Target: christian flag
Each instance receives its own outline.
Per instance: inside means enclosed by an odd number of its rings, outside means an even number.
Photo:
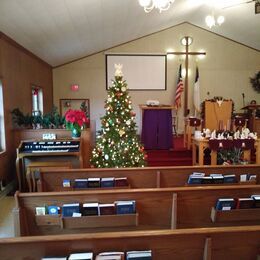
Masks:
[[[182,75],[181,76],[182,69],[182,65],[180,64],[179,68],[179,72],[177,85],[175,95],[175,105],[177,109],[180,107],[181,107],[181,95],[184,89]]]
[[[199,75],[199,71],[197,66],[196,68],[196,73],[194,87],[194,94],[193,99],[195,111],[195,115],[196,117],[199,112],[200,114],[200,92]]]

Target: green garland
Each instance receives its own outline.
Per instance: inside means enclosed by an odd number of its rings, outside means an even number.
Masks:
[[[256,76],[252,78],[250,78],[250,83],[251,81],[252,86],[256,91],[260,93],[260,71],[254,75]]]

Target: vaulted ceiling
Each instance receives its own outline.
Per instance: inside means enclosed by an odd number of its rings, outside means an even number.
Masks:
[[[54,67],[82,57],[101,51],[120,44],[178,24],[184,22],[188,22],[198,26],[209,30],[256,49],[260,51],[260,14],[255,14],[255,2],[244,0],[225,0],[226,3],[231,1],[232,7],[222,9],[224,6],[215,6],[207,3],[213,1],[197,0],[176,0],[171,6],[169,10],[159,13],[157,9],[147,14],[139,5],[138,0],[0,0],[0,30],[5,34],[30,51]],[[220,14],[224,15],[226,20],[224,24],[209,29],[205,23],[205,16],[212,13],[213,11],[215,15]],[[224,0],[218,0],[219,3]]]

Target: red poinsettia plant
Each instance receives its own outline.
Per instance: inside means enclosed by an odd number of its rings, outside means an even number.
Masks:
[[[85,112],[81,110],[74,110],[70,109],[65,113],[66,127],[66,128],[71,130],[74,128],[75,128],[80,131],[80,130],[85,128],[89,123],[89,118],[87,118]]]

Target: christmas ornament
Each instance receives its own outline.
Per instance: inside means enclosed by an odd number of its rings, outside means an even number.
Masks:
[[[125,131],[121,129],[120,128],[119,133],[120,137],[122,137],[125,133]]]

